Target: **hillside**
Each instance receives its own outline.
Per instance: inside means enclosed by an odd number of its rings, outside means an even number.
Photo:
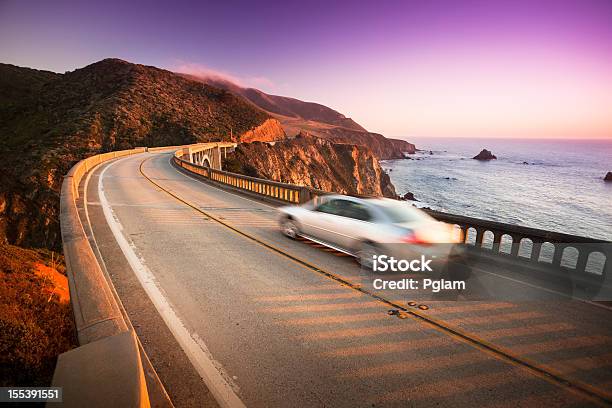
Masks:
[[[339,143],[357,144],[369,147],[379,159],[399,159],[415,152],[415,146],[403,140],[390,139],[376,133],[369,132],[350,118],[330,108],[320,104],[311,102],[306,102],[293,98],[267,94],[257,89],[241,87],[231,82],[217,78],[205,77],[204,78],[191,75],[183,74],[185,77],[225,89],[248,100],[253,104],[269,113],[280,121],[286,133],[291,136],[303,132]]]
[[[381,196],[396,198],[396,193],[388,175],[383,171],[376,157],[367,147],[350,144],[341,144],[313,136],[299,135],[297,137],[270,145],[266,143],[252,143],[239,145],[226,161],[225,166],[226,170],[271,180],[307,186],[327,191],[356,195]]]
[[[68,285],[61,257],[44,250],[28,250],[0,243],[0,386],[49,386],[55,368],[56,356],[76,346],[76,341],[69,298]]]
[[[131,63],[116,59],[107,59],[65,74],[57,74],[4,64],[0,64],[0,147],[0,240],[13,244],[60,249],[58,217],[59,204],[58,200],[62,177],[75,162],[85,157],[99,152],[142,146],[168,145],[218,140],[240,139],[241,135],[268,122],[256,138],[270,137],[274,140],[285,137],[281,127],[270,122],[270,115],[228,91],[188,79],[165,70]]]
[[[240,95],[262,109],[272,114],[279,115],[282,117],[313,121],[360,131],[367,131],[351,119],[346,117],[342,114],[324,105],[312,102],[306,102],[293,98],[267,94],[257,89],[241,87],[231,82],[217,78],[200,78],[195,76],[185,75],[195,80],[203,80],[204,82],[217,87],[228,90],[235,94]]]

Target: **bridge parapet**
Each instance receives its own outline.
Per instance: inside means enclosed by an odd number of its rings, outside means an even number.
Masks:
[[[549,264],[553,267],[567,269],[580,273],[584,278],[599,281],[610,275],[612,242],[533,228],[445,213],[432,210],[426,210],[430,215],[439,220],[456,226],[461,231],[461,242],[483,251],[487,251],[496,255],[511,257],[518,260],[542,264]]]
[[[203,167],[209,167],[218,170],[222,170],[222,157],[225,158],[228,150],[232,151],[236,146],[238,144],[231,142],[216,142],[212,143],[204,143],[186,146],[183,147],[181,153],[181,157],[185,160]]]
[[[200,164],[192,162],[184,149],[175,152],[173,159],[175,165],[199,176],[225,186],[244,191],[262,198],[281,203],[295,204],[304,203],[312,198],[320,195],[331,194],[323,191],[314,189],[307,187],[273,181],[229,172],[209,166],[204,166]],[[235,144],[232,145],[227,148],[234,148]],[[205,147],[199,151],[206,151]],[[214,148],[208,145],[208,149]]]
[[[100,407],[108,405],[112,394],[113,404],[119,406],[150,407],[149,391],[145,378],[145,372],[136,335],[123,314],[113,290],[94,253],[80,218],[77,203],[80,182],[86,174],[97,165],[117,158],[145,152],[148,148],[142,147],[133,149],[99,154],[80,161],[72,167],[63,180],[60,199],[60,225],[72,306],[79,347],[59,356],[51,385],[64,388],[63,407],[79,406]]]

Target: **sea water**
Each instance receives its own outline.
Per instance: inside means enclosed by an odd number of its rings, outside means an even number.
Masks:
[[[389,174],[399,195],[411,191],[419,201],[417,206],[428,207],[445,212],[593,238],[612,240],[612,182],[604,182],[603,178],[608,171],[612,171],[612,140],[570,140],[418,138],[410,139],[420,150],[409,159],[382,161],[382,166]],[[485,162],[471,159],[484,148],[490,150],[498,159]]]

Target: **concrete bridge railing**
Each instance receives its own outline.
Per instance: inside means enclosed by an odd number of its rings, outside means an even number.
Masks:
[[[532,228],[427,210],[430,215],[439,220],[456,226],[461,232],[462,242],[474,248],[496,255],[505,256],[512,259],[557,267],[581,273],[585,279],[600,281],[611,275],[612,261],[612,242]],[[333,193],[297,185],[272,181],[233,173],[211,168],[192,162],[183,149],[175,152],[173,159],[176,166],[219,184],[274,202],[290,204],[300,204]]]
[[[220,170],[222,169],[222,156],[226,158],[228,150],[233,151],[237,144],[232,142],[215,142],[213,143],[204,143],[186,146],[182,147],[182,157],[188,158],[190,162],[201,166],[208,167]]]
[[[86,406],[91,407],[116,406],[149,407],[150,403],[141,356],[136,336],[123,315],[110,284],[97,260],[84,229],[77,206],[79,195],[79,186],[84,176],[97,165],[114,159],[144,152],[146,147],[100,154],[82,160],[72,167],[63,180],[60,199],[60,225],[71,299],[79,347],[59,356],[53,379],[53,386],[63,387],[63,406],[70,407]]]
[[[553,267],[567,269],[581,274],[583,278],[602,282],[606,276],[611,276],[610,270],[612,266],[612,242],[533,228],[486,220],[440,212],[432,210],[426,210],[430,215],[439,220],[456,226],[461,232],[462,243],[492,254],[509,257],[516,260],[541,264],[548,264]]]
[[[277,182],[259,178],[224,171],[219,168],[215,168],[198,164],[203,162],[202,157],[186,149],[182,149],[175,152],[173,159],[175,165],[191,173],[196,174],[204,178],[225,186],[243,191],[257,196],[261,198],[282,203],[297,204],[306,202],[316,195],[331,194],[325,192],[306,187],[285,183]],[[207,146],[200,146],[201,151],[207,150]],[[231,147],[235,147],[234,143]]]

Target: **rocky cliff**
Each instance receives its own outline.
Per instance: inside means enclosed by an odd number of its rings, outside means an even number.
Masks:
[[[275,141],[284,139],[286,135],[279,121],[275,119],[267,119],[264,123],[254,128],[247,131],[241,135],[240,134],[239,141],[241,142],[268,141]]]
[[[307,132],[312,135],[325,138],[337,143],[355,144],[362,146],[367,146],[375,155],[379,160],[400,159],[405,158],[407,154],[414,154],[416,151],[415,145],[407,142],[403,140],[387,138],[380,134],[375,133],[342,129],[335,127],[326,128],[319,126],[313,129],[313,126],[307,126]]]
[[[252,138],[259,140],[269,137],[274,140],[285,136],[281,128],[270,121],[270,115],[242,98],[222,89],[188,79],[168,71],[114,59],[107,59],[63,75],[0,64],[0,241],[21,245],[60,249],[58,217],[61,178],[75,162],[87,156],[104,151],[124,149],[136,146],[157,146],[230,139],[232,135],[248,135],[252,129]]]
[[[234,153],[229,156],[225,164],[225,170],[267,179],[311,187],[318,189],[346,194],[375,196],[396,197],[396,192],[388,176],[382,169],[376,157],[371,150],[363,146],[335,143],[325,139],[301,134],[295,138],[271,144],[258,142],[239,145]]]

